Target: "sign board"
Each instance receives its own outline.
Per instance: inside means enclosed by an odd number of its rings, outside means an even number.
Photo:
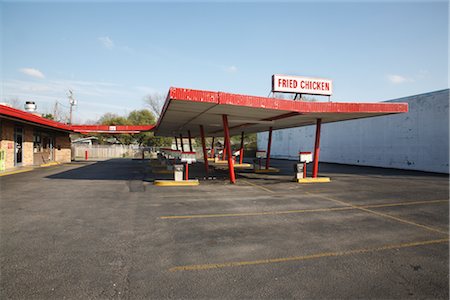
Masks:
[[[311,152],[299,152],[299,160],[300,162],[309,163],[313,161],[313,157]]]
[[[116,126],[109,126],[109,131],[116,131]]]
[[[257,150],[256,153],[256,157],[259,158],[266,158],[267,155],[265,150]]]
[[[272,75],[272,92],[276,92],[295,93],[301,94],[322,95],[331,96],[333,87],[332,84],[332,80],[328,79],[305,77],[299,76],[277,75]]]
[[[189,164],[196,162],[196,153],[194,152],[181,152],[180,156],[181,160],[181,162],[185,162]]]

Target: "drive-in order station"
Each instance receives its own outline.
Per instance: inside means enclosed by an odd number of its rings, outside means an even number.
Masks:
[[[327,102],[306,102],[301,99],[302,94],[306,94],[332,96],[332,80],[294,76],[272,75],[272,92],[283,92],[296,94],[294,100],[287,100],[268,97],[262,97],[180,88],[171,88],[169,92],[160,117],[154,130],[156,135],[170,137],[177,139],[200,137],[202,141],[203,158],[205,166],[205,172],[208,173],[208,155],[204,137],[224,137],[224,156],[227,160],[230,182],[235,183],[235,164],[230,144],[230,136],[239,135],[243,139],[245,133],[269,132],[267,151],[262,155],[266,158],[264,168],[260,168],[260,172],[269,172],[277,170],[270,168],[270,153],[273,130],[311,125],[316,125],[314,152],[310,155],[299,150],[299,158],[305,162],[313,162],[312,178],[299,178],[297,182],[327,182],[330,178],[319,178],[318,173],[318,168],[320,149],[320,140],[321,124],[393,114],[404,113],[408,111],[408,105],[404,103],[359,103]],[[240,160],[238,165],[242,165],[242,154]],[[303,169],[296,171],[306,174]],[[175,149],[181,152],[185,149]],[[243,143],[241,139],[241,152]]]

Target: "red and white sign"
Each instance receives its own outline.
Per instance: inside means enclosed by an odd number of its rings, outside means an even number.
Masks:
[[[302,162],[309,163],[313,161],[312,153],[310,152],[299,152],[299,161]]]
[[[329,96],[332,95],[332,80],[319,78],[314,78],[297,76],[279,75],[272,75],[272,92],[280,92],[293,93],[304,94],[321,95],[325,95]]]

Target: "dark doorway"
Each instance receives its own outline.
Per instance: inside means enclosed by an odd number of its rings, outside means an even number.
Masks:
[[[23,129],[18,127],[16,127],[14,131],[14,139],[15,143],[14,144],[15,160],[14,162],[15,166],[19,166],[22,164],[23,158]]]

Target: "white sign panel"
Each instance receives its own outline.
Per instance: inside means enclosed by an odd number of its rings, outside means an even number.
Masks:
[[[303,77],[299,76],[277,75],[272,75],[272,92],[282,92],[303,94],[324,95],[332,96],[332,80],[328,79],[317,78]]]
[[[312,153],[310,152],[299,152],[299,161],[302,162],[309,163],[313,161]]]

